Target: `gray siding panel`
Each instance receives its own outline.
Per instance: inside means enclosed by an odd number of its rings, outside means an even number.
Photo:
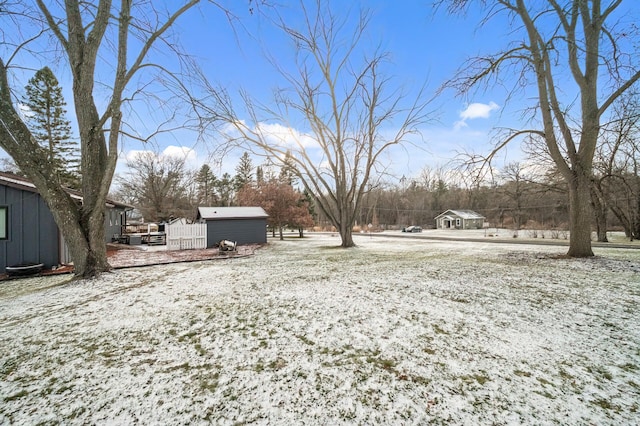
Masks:
[[[41,197],[36,193],[17,189],[2,185],[0,189],[0,205],[8,206],[8,239],[0,241],[0,273],[4,271],[7,266],[30,262],[37,263],[44,263],[45,267],[49,268],[59,263],[58,230],[52,215]]]
[[[122,227],[124,219],[124,209],[119,208],[110,208],[106,209],[105,214],[105,240],[107,243],[112,242],[113,237],[116,235],[120,235],[122,231]]]
[[[206,221],[207,225],[207,248],[215,247],[223,239],[235,241],[239,244],[259,244],[266,243],[267,239],[266,219],[261,218],[257,219],[238,219],[212,220]]]

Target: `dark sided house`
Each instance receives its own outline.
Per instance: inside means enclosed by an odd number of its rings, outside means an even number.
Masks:
[[[471,210],[448,210],[438,215],[435,219],[437,229],[482,229],[485,221],[485,217]]]
[[[216,247],[221,240],[228,240],[236,242],[239,244],[262,244],[267,242],[267,222],[268,214],[260,207],[198,207],[197,220],[207,224],[207,248]]]
[[[29,263],[42,263],[46,269],[71,262],[64,240],[47,205],[39,194],[34,184],[24,177],[9,173],[0,172],[0,273],[4,273],[7,266],[19,265]],[[105,242],[111,242],[113,236],[121,233],[122,226],[126,224],[126,212],[132,209],[132,206],[108,200],[105,213]],[[81,203],[83,198],[75,191],[68,190],[71,197]]]

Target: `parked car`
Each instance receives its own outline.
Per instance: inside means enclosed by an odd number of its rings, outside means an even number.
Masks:
[[[422,232],[422,228],[419,226],[409,226],[402,229],[402,232]]]

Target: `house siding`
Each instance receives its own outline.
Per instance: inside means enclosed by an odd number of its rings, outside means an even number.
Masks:
[[[0,205],[8,207],[7,218],[8,238],[0,241],[0,271],[4,271],[8,266],[26,263],[43,263],[46,269],[59,264],[59,249],[58,230],[52,215],[42,198],[36,193],[22,190],[2,185],[0,189]]]
[[[464,220],[464,229],[482,229],[483,227],[484,220],[482,219],[466,219],[468,220]]]
[[[216,247],[219,242],[224,239],[226,240],[235,241],[239,244],[261,244],[266,243],[267,239],[266,218],[257,218],[253,219],[227,219],[207,220],[207,248]]]
[[[485,218],[477,213],[469,210],[456,211],[454,210],[447,210],[435,218],[437,229],[461,229],[465,230],[470,229],[483,229]]]
[[[108,208],[105,212],[105,242],[109,243],[113,241],[114,236],[119,236],[122,232],[122,225],[124,225],[125,215],[125,210],[121,208],[116,207],[112,208]]]

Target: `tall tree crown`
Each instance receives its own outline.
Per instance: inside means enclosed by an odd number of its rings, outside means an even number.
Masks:
[[[79,148],[77,143],[73,142],[70,121],[66,119],[66,105],[59,82],[49,67],[44,67],[36,72],[25,87],[26,94],[23,104],[26,109],[27,123],[32,135],[46,152],[46,157],[51,168],[51,174],[60,181],[62,185],[74,188],[79,188]]]

